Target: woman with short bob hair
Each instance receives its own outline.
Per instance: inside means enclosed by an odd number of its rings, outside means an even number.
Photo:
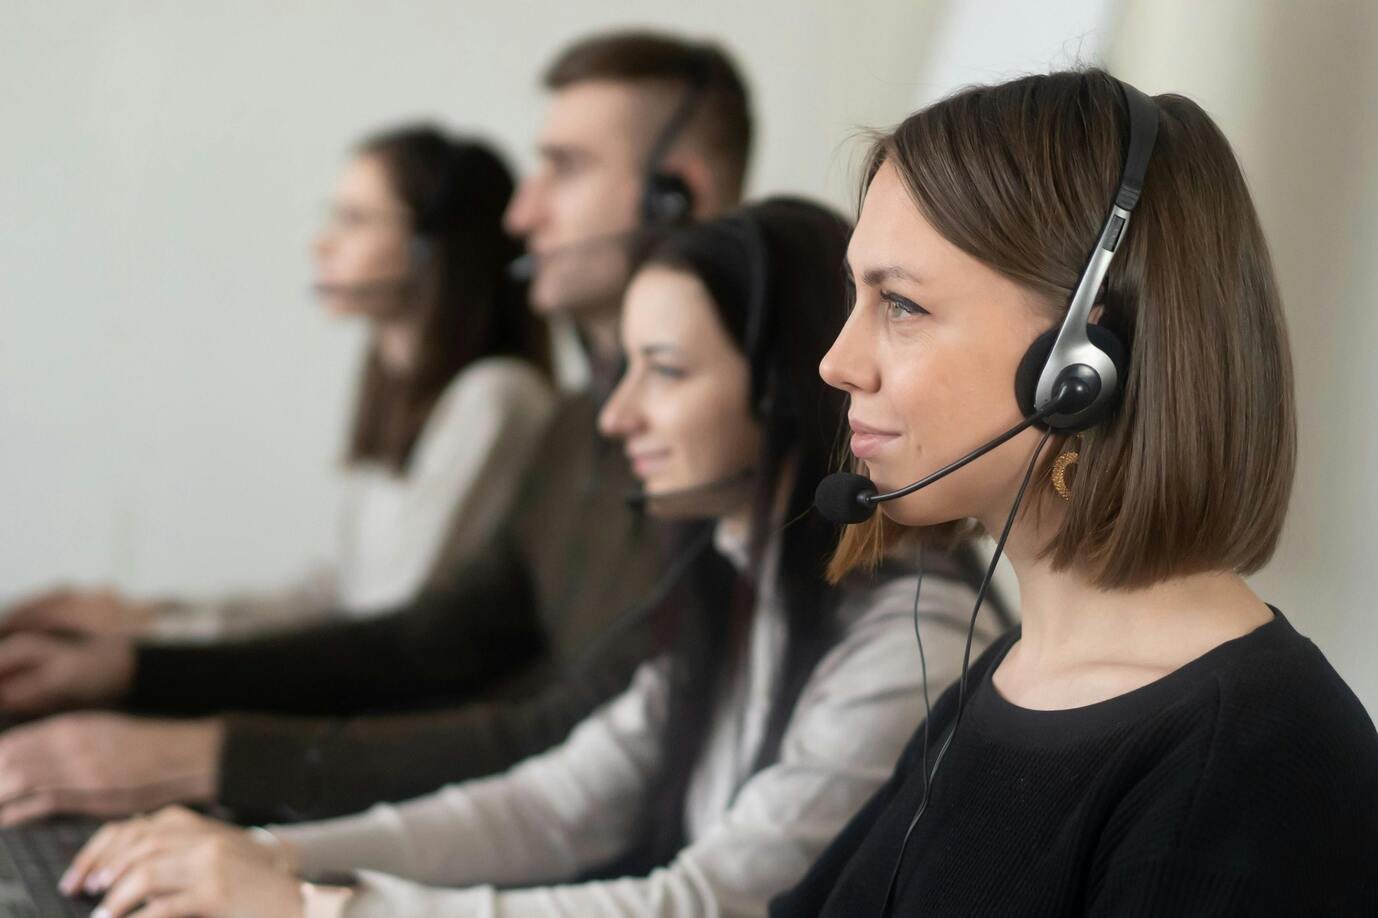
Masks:
[[[1155,98],[1157,133],[1138,202],[1089,317],[1126,343],[1118,409],[1077,436],[1031,428],[932,486],[882,505],[884,516],[849,528],[831,565],[834,578],[870,561],[902,535],[928,539],[969,522],[1002,533],[1021,588],[1022,627],[995,643],[937,703],[891,777],[794,890],[773,903],[776,915],[1374,914],[1378,844],[1378,738],[1361,704],[1312,644],[1243,581],[1272,556],[1285,515],[1295,461],[1295,420],[1287,336],[1269,254],[1244,178],[1224,136],[1198,105],[1178,95]],[[1131,91],[1100,70],[1048,74],[963,91],[912,116],[874,145],[848,261],[857,289],[854,310],[822,365],[823,378],[849,396],[854,457],[882,491],[916,481],[1020,420],[1016,372],[1035,339],[1063,323],[1070,297],[1099,239],[1128,158]]]

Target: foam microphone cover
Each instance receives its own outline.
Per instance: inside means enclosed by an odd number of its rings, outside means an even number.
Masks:
[[[535,254],[527,253],[514,258],[506,267],[506,274],[509,281],[518,282],[527,282],[533,279],[537,265]]]
[[[842,525],[863,522],[875,513],[875,505],[863,503],[860,498],[865,495],[875,495],[876,489],[871,479],[852,473],[839,472],[827,476],[818,485],[815,495],[815,508],[827,519],[836,525]]]

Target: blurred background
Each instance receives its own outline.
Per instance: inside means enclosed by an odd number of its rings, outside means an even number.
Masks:
[[[1377,556],[1369,533],[1378,515],[1378,359],[1378,79],[1378,4],[1367,0],[852,0],[699,0],[695,3],[417,0],[388,7],[361,0],[310,3],[0,0],[0,547],[0,602],[59,580],[115,585],[136,593],[201,592],[278,582],[331,554],[336,498],[329,473],[339,460],[363,329],[322,315],[310,297],[307,247],[348,147],[372,128],[422,117],[493,139],[520,167],[529,164],[542,106],[538,70],[567,41],[603,26],[654,25],[717,39],[736,55],[752,84],[759,131],[750,184],[751,195],[788,191],[820,196],[852,212],[858,130],[888,125],[959,86],[1080,63],[1100,63],[1149,92],[1178,92],[1196,99],[1224,127],[1248,174],[1281,277],[1296,360],[1302,440],[1299,473],[1283,547],[1255,585],[1323,649],[1373,713],[1378,713]]]

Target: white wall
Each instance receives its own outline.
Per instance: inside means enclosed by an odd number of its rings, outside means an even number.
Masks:
[[[1378,591],[1378,559],[1373,532],[1378,516],[1378,410],[1378,173],[1378,3],[1341,0],[1296,3],[1287,0],[1134,0],[1126,9],[1112,57],[1125,76],[1151,92],[1175,91],[1192,97],[1216,118],[1237,151],[1260,211],[1280,279],[1295,361],[1301,442],[1298,475],[1283,542],[1271,566],[1253,579],[1256,588],[1287,613],[1299,630],[1313,638],[1374,714],[1378,712],[1378,627],[1374,599]]]

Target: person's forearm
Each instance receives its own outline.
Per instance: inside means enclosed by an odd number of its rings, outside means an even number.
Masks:
[[[576,675],[547,681],[541,692],[528,698],[467,705],[433,712],[365,717],[356,720],[296,718],[246,714],[228,715],[215,801],[243,820],[284,822],[325,818],[356,812],[378,802],[394,802],[416,797],[452,783],[499,772],[562,741],[572,728],[599,705],[626,687],[637,664],[646,656],[648,646],[644,628],[601,653]]]
[[[169,772],[184,783],[185,793],[180,802],[199,805],[213,803],[219,783],[225,730],[224,722],[215,718],[205,718],[192,721],[178,722],[167,747],[170,758]]]
[[[506,555],[487,560],[452,590],[424,597],[405,610],[370,620],[334,623],[277,636],[204,647],[142,645],[138,648],[133,685],[127,701],[136,710],[189,714],[241,709],[307,714],[345,714],[370,709],[462,696],[527,663],[544,643],[531,587],[516,559]]]

